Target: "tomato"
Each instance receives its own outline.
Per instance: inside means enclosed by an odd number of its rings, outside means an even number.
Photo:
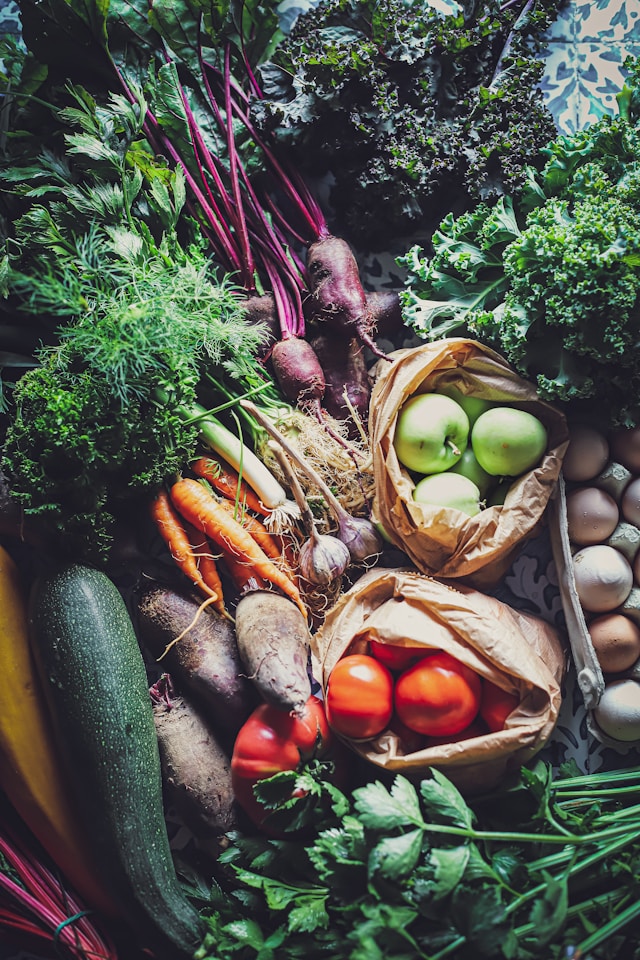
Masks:
[[[441,651],[423,659],[402,673],[396,680],[394,702],[397,715],[407,727],[429,736],[449,736],[459,733],[475,719],[479,710],[482,685],[481,677],[473,670],[446,652]]]
[[[424,744],[425,747],[444,745],[448,743],[458,742],[487,734],[487,728],[484,722],[477,717],[472,723],[457,734],[427,737]]]
[[[518,696],[507,691],[492,682],[484,679],[480,705],[480,715],[492,733],[503,729],[507,718],[519,704]]]
[[[427,648],[419,647],[403,646],[396,644],[384,642],[369,638],[369,648],[372,656],[392,671],[402,671],[433,651]]]
[[[263,703],[255,709],[242,726],[235,739],[231,762],[232,785],[237,802],[255,823],[260,824],[266,816],[266,810],[254,796],[253,787],[259,780],[268,778],[281,771],[296,770],[302,762],[324,755],[330,743],[331,737],[322,701],[311,695],[300,716],[288,713],[269,704]]]
[[[336,663],[330,674],[325,695],[326,714],[330,726],[341,735],[360,740],[375,737],[387,727],[393,713],[393,677],[389,670],[375,658],[365,654],[346,655]]]

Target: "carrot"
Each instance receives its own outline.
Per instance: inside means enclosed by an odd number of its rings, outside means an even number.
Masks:
[[[180,516],[172,504],[170,496],[167,490],[163,488],[156,493],[151,502],[150,509],[151,516],[175,563],[188,579],[197,586],[200,591],[208,597],[214,605],[219,605],[222,601],[222,590],[218,591],[207,584],[200,569],[187,533]]]
[[[227,551],[223,551],[223,561],[230,577],[239,595],[241,596],[248,592],[267,589],[268,585],[266,581],[252,572],[252,568],[250,563],[239,559]]]
[[[204,456],[197,459],[190,464],[191,470],[199,477],[207,480],[216,491],[231,501],[238,502],[264,517],[269,511],[248,484],[244,481],[236,470],[221,459],[213,456]]]
[[[284,572],[268,557],[246,529],[230,514],[223,509],[201,482],[190,478],[182,478],[172,485],[170,493],[172,503],[182,517],[204,533],[221,548],[237,559],[250,563],[254,573],[280,589],[288,597],[293,600],[306,618],[307,612],[298,589]]]
[[[247,511],[242,509],[236,510],[235,505],[227,500],[220,500],[220,505],[238,521],[252,536],[261,547],[267,556],[283,567],[283,565],[291,577],[291,571],[287,570],[281,545],[276,535],[272,534],[260,520]]]
[[[219,597],[223,598],[223,586],[212,547],[204,534],[192,525],[185,522],[184,526],[199,570],[206,585]],[[224,612],[221,608],[217,612]]]

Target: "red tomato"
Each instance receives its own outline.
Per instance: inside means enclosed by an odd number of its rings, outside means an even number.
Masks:
[[[352,654],[344,657],[337,662],[330,674],[325,696],[326,714],[330,725],[336,732],[353,739],[370,739],[384,730],[388,725],[393,713],[393,678],[389,670],[375,658],[364,654]]]
[[[369,648],[372,656],[392,671],[402,671],[433,651],[426,648],[401,646],[396,644],[382,642],[370,637],[369,642]]]
[[[294,770],[303,762],[326,753],[331,737],[322,701],[314,696],[310,696],[300,717],[264,703],[257,707],[242,726],[235,740],[231,761],[232,784],[237,801],[254,822],[260,824],[265,818],[265,810],[253,794],[253,787],[259,780],[268,778],[281,771]]]
[[[459,733],[475,719],[479,709],[482,685],[481,677],[474,671],[446,652],[442,651],[425,658],[406,670],[397,678],[395,688],[395,710],[400,720],[408,727],[429,736],[450,736]]]
[[[480,715],[492,733],[503,729],[507,718],[520,702],[518,696],[507,691],[492,682],[484,679],[480,705]]]
[[[458,733],[453,735],[444,735],[436,737],[427,737],[423,746],[428,747],[442,745],[449,743],[462,741],[487,734],[487,727],[482,720],[476,718],[471,724]]]

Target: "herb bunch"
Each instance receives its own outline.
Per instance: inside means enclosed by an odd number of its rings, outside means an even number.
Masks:
[[[262,94],[254,99],[251,112],[260,128],[270,132],[308,175],[331,174],[331,204],[340,229],[368,250],[386,248],[390,239],[435,225],[448,209],[461,210],[470,202],[501,195],[523,182],[525,164],[532,163],[556,130],[538,87],[544,64],[538,56],[545,32],[561,5],[553,0],[533,3],[446,3],[447,13],[424,0],[324,0],[299,17],[288,35],[278,44],[270,59],[258,68]]]
[[[274,813],[274,825],[283,830],[311,825],[314,835],[271,840],[237,835],[222,859],[231,873],[214,890],[206,911],[210,928],[197,960],[244,958],[359,960],[385,957],[397,960],[469,960],[483,957],[492,960],[554,960],[573,955],[596,959],[638,956],[640,835],[640,811],[635,803],[640,775],[638,768],[611,774],[581,775],[572,763],[564,766],[555,780],[549,766],[541,762],[522,770],[520,782],[507,791],[469,804],[444,775],[436,770],[417,785],[398,775],[387,784],[377,780],[358,787],[347,797],[326,781],[322,765],[311,765],[301,774],[281,774],[257,786],[260,798]],[[307,792],[304,800],[289,800],[293,786]]]

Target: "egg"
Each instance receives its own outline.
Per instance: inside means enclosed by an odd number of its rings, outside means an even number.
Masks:
[[[592,620],[588,625],[588,632],[599,663],[604,673],[621,673],[631,668],[640,656],[640,627],[629,618],[622,614],[613,612],[601,615]]]
[[[631,678],[608,682],[599,701],[593,712],[594,718],[603,732],[609,736],[620,741],[631,742],[640,739],[640,684]]]
[[[640,426],[628,428],[621,428],[614,431],[611,435],[610,442],[611,456],[626,467],[633,473],[640,473]]]
[[[621,511],[623,516],[626,521],[636,526],[640,526],[640,477],[636,477],[629,482],[623,493],[621,501]]]
[[[581,604],[585,611],[596,613],[610,612],[625,602],[633,585],[633,572],[630,563],[618,550],[605,544],[597,544],[584,547],[573,556],[572,563],[576,590]]]
[[[605,491],[596,487],[584,486],[572,490],[566,497],[566,509],[569,539],[572,543],[582,546],[599,543],[609,538],[618,525],[619,517],[619,508],[612,496]]]
[[[570,482],[587,482],[599,474],[605,467],[609,458],[609,444],[603,433],[586,424],[575,424],[570,429],[569,443],[563,459],[563,471],[565,479]]]

